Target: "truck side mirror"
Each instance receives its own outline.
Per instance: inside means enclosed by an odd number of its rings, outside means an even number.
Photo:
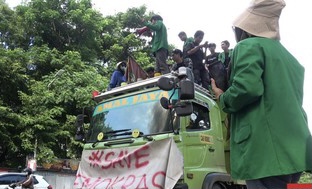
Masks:
[[[179,116],[187,116],[192,114],[193,112],[193,106],[191,102],[187,101],[183,101],[181,102],[177,102],[175,105],[176,114]]]
[[[161,89],[165,91],[169,91],[173,89],[174,87],[174,82],[173,78],[164,77],[160,77],[162,78],[159,78],[157,82],[157,86]]]
[[[185,100],[194,99],[195,93],[194,86],[194,82],[187,79],[183,80],[181,80],[180,83],[180,88],[179,97],[181,100]]]
[[[170,102],[169,101],[166,97],[161,97],[160,102],[161,106],[165,109],[169,109]]]
[[[170,102],[166,97],[162,97],[160,100],[160,102],[161,106],[165,109],[170,109],[174,108],[178,116],[185,116],[189,115],[193,113],[193,106],[191,102],[187,101],[178,102],[174,104],[170,104]]]
[[[83,124],[84,126],[84,114],[79,114],[78,116],[77,114],[76,120],[76,124],[75,122],[76,127],[76,131],[75,138],[76,141],[84,141],[85,139],[85,134]]]

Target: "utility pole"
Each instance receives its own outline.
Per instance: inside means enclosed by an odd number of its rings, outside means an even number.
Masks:
[[[36,161],[37,151],[37,136],[35,139],[34,153],[34,158]]]

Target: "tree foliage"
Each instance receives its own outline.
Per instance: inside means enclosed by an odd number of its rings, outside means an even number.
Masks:
[[[141,18],[149,18],[152,13],[147,11],[145,6],[129,9],[125,12],[114,15],[105,16],[93,9],[91,0],[32,0],[25,4],[20,5],[12,10],[6,5],[4,0],[0,0],[0,55],[0,139],[0,166],[16,166],[25,160],[26,156],[36,155],[37,160],[41,163],[52,158],[79,158],[81,151],[82,144],[74,140],[75,130],[75,119],[78,114],[89,112],[95,104],[92,100],[91,93],[95,90],[102,91],[106,89],[112,72],[117,62],[127,59],[130,53],[138,62],[144,68],[152,65],[155,59],[151,56],[148,39],[139,38],[133,33],[134,28],[141,27]]]

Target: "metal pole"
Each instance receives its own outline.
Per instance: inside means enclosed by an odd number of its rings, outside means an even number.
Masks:
[[[34,153],[34,158],[36,161],[37,151],[37,136],[35,139]]]

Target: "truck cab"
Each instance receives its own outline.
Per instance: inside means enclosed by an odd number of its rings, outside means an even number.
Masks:
[[[229,145],[227,117],[219,108],[218,104],[209,91],[194,83],[186,77],[182,77],[178,74],[169,74],[161,77],[157,77],[140,81],[95,95],[94,99],[97,103],[88,132],[84,132],[83,124],[78,124],[77,131],[77,139],[85,141],[82,157],[74,184],[75,188],[144,188],[217,189],[246,188],[243,181],[233,180],[230,175],[229,156]]]

